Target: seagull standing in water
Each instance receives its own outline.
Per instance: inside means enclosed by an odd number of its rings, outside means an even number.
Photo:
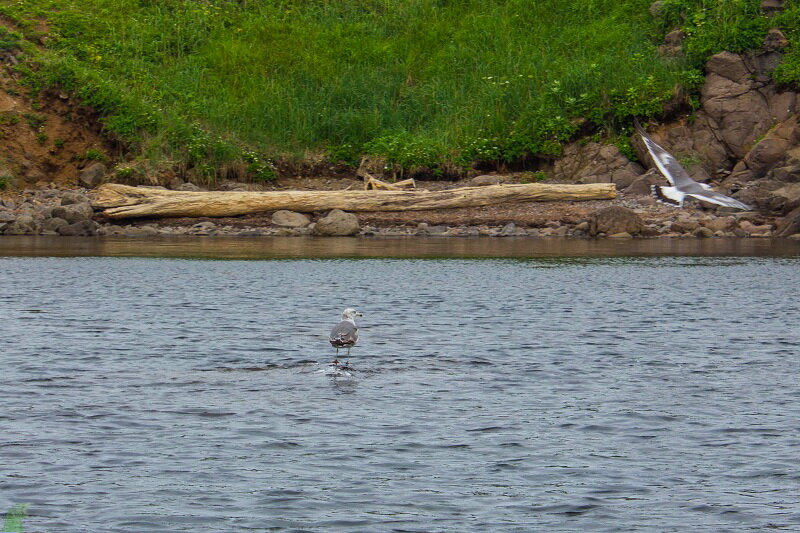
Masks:
[[[355,317],[362,317],[363,315],[355,309],[351,308],[346,308],[342,314],[342,321],[333,328],[331,332],[329,342],[336,350],[337,358],[332,362],[338,365],[338,353],[339,349],[347,348],[347,356],[349,357],[351,348],[357,343],[359,337],[358,330],[354,320]]]
[[[693,180],[679,163],[675,157],[653,141],[639,124],[638,120],[634,119],[634,124],[637,132],[642,138],[655,164],[659,170],[670,183],[671,187],[653,185],[651,188],[653,196],[660,202],[669,205],[683,207],[686,196],[723,206],[747,210],[753,210],[750,206],[730,197],[712,190],[709,185]]]

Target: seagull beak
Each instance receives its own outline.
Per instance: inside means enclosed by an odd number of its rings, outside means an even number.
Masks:
[[[359,317],[363,317],[363,314],[360,312],[356,312],[355,316]]]

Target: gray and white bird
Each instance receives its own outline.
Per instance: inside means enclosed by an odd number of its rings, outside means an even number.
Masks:
[[[642,138],[655,164],[659,170],[670,183],[670,187],[654,185],[651,188],[653,196],[660,202],[669,205],[683,207],[686,196],[691,197],[718,205],[746,210],[753,210],[750,206],[730,197],[715,191],[709,185],[693,180],[679,163],[676,158],[652,140],[640,125],[638,120],[634,119],[634,124],[637,132]]]
[[[342,321],[333,328],[331,332],[329,342],[336,350],[337,358],[339,349],[347,348],[347,355],[349,358],[350,350],[357,342],[359,338],[358,329],[354,320],[355,317],[362,317],[363,315],[355,309],[351,308],[346,308],[342,314]],[[333,362],[338,364],[338,359]]]

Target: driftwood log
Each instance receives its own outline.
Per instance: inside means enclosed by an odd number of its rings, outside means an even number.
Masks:
[[[279,210],[310,212],[337,209],[348,211],[404,211],[483,206],[508,202],[553,201],[613,199],[616,195],[615,185],[606,183],[581,185],[547,184],[536,183],[454,188],[440,191],[350,190],[339,191],[197,192],[176,191],[112,184],[104,184],[93,193],[92,205],[103,210],[103,214],[110,218],[155,217],[225,217]]]
[[[368,175],[365,179],[365,183],[364,190],[393,190],[416,189],[416,183],[414,179],[407,179],[393,183],[383,181]]]

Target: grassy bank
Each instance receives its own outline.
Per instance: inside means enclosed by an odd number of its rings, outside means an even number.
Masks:
[[[497,164],[559,154],[562,143],[580,131],[610,136],[625,129],[633,115],[659,115],[679,86],[694,91],[702,80],[699,68],[708,55],[724,49],[739,51],[757,46],[771,23],[758,12],[759,0],[666,0],[655,18],[648,10],[652,0],[509,0],[488,2],[484,0],[277,0],[266,2],[222,0],[0,0],[0,12],[18,25],[27,38],[43,42],[45,50],[29,52],[38,57],[38,67],[21,66],[34,90],[56,87],[72,92],[99,112],[106,131],[128,144],[140,160],[177,162],[178,166],[198,178],[232,174],[263,180],[273,177],[272,160],[330,159],[353,163],[364,153],[384,156],[404,167],[424,166],[439,174],[478,162]],[[665,32],[680,26],[689,34],[686,59],[663,59],[656,49]],[[791,8],[779,20],[794,41],[798,8]],[[800,68],[782,70],[786,83],[797,83]]]

